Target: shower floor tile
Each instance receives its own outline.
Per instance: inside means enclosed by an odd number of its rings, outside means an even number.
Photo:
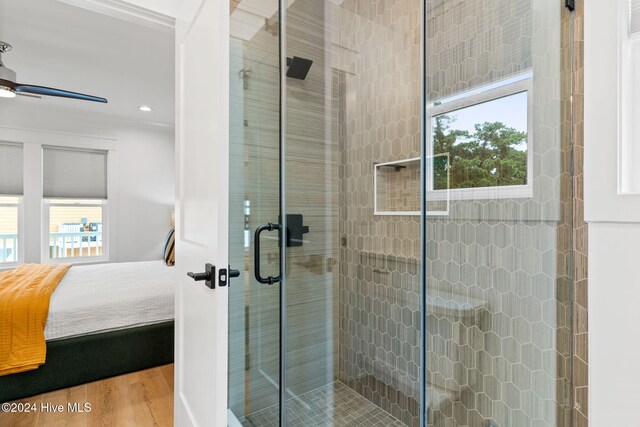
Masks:
[[[380,427],[405,427],[405,424],[374,404],[352,389],[340,382],[335,382],[326,386],[310,391],[298,397],[301,399],[290,399],[288,403],[287,426],[330,426],[341,427],[345,426]],[[248,415],[242,422],[244,427],[278,427],[278,406],[275,405]]]

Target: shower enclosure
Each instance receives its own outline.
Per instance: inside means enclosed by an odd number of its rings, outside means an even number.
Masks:
[[[571,426],[572,288],[572,196],[570,90],[571,47],[563,38],[572,19],[562,0],[423,0],[231,0],[230,261],[243,274],[231,284],[229,308],[229,425],[262,426],[476,426],[478,427]]]

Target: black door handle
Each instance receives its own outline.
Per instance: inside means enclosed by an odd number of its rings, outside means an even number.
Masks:
[[[205,266],[205,272],[197,273],[189,272],[186,274],[195,281],[205,281],[205,285],[211,289],[215,289],[215,268],[212,264],[208,263]]]
[[[187,275],[193,279],[194,281],[198,281],[209,280],[211,276],[209,272],[205,272],[199,273],[188,272]]]
[[[273,277],[274,276],[269,276],[265,278],[261,276],[260,257],[260,236],[263,231],[267,231],[280,230],[280,224],[267,223],[259,226],[256,230],[254,236],[254,274],[257,281],[262,284],[267,284],[271,285],[280,281],[280,275]]]

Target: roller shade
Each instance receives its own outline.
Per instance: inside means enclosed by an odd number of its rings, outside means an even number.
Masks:
[[[630,0],[630,34],[633,35],[640,33],[640,0]]]
[[[14,196],[23,194],[23,145],[19,144],[0,142],[0,195],[10,195]]]
[[[71,149],[45,146],[43,150],[43,197],[48,198],[107,199],[107,151]]]

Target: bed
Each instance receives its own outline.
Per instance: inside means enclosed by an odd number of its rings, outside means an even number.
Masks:
[[[150,261],[79,266],[73,266],[66,273],[51,296],[45,331],[47,353],[45,363],[35,370],[0,376],[0,402],[16,399],[172,362],[174,349],[174,306],[175,278],[174,269],[165,265],[164,261]]]

